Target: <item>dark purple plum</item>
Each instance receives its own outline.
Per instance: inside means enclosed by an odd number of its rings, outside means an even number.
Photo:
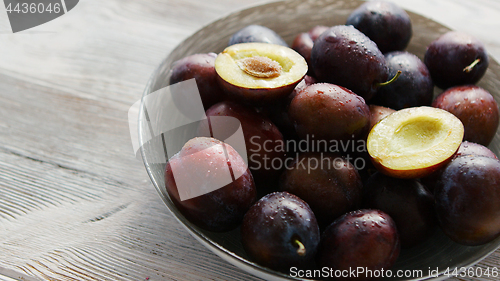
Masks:
[[[424,61],[428,68],[435,85],[443,89],[459,85],[474,84],[480,80],[488,68],[489,62],[488,55],[483,43],[474,37],[466,33],[455,31],[451,31],[444,34],[438,38],[429,45],[425,54]]]
[[[276,32],[269,28],[264,26],[258,25],[250,25],[241,29],[233,34],[230,39],[228,46],[241,43],[248,43],[255,42],[275,44],[289,47],[288,45]]]
[[[256,197],[256,190],[253,178],[246,164],[239,154],[231,146],[213,138],[200,137],[189,140],[178,153],[171,157],[167,163],[165,173],[165,179],[166,189],[170,198],[177,208],[190,222],[206,230],[218,232],[226,231],[236,228],[241,222],[245,214],[255,201]]]
[[[421,183],[414,179],[401,179],[393,178],[378,172],[370,177],[365,184],[363,198],[363,206],[367,208],[372,208],[381,210],[389,215],[395,221],[398,231],[402,248],[410,248],[428,239],[434,232],[437,225],[437,221],[434,209],[434,197]]]
[[[385,56],[389,70],[389,77],[394,77],[399,70],[401,73],[397,79],[391,83],[380,88],[371,102],[371,103],[391,108],[397,110],[409,107],[426,106],[431,105],[433,98],[433,92],[434,86],[428,70],[424,63],[415,55],[407,52],[397,51],[385,54]]]
[[[358,208],[361,202],[361,196],[363,185],[360,177],[356,169],[345,157],[341,157],[337,155],[325,155],[322,153],[303,153],[296,158],[282,175],[280,182],[280,187],[282,191],[287,191],[298,196],[307,202],[316,215],[320,225],[326,226],[342,215]]]
[[[196,54],[180,59],[174,63],[171,71],[171,75],[169,83],[172,84],[195,78],[203,105],[205,110],[214,104],[225,99],[225,95],[218,83],[214,65],[217,55],[214,53],[209,53],[207,54]]]
[[[284,141],[281,133],[275,125],[270,120],[253,109],[230,101],[226,101],[215,104],[206,111],[206,115],[210,121],[213,129],[216,124],[218,127],[217,133],[229,138],[236,130],[231,119],[214,119],[214,117],[223,116],[229,116],[238,119],[240,122],[244,137],[246,146],[248,160],[248,165],[256,182],[258,187],[267,182],[273,182],[277,183],[281,168],[279,165],[271,165],[277,161],[281,163],[285,152],[283,148]],[[211,136],[208,121],[200,122],[200,126],[198,130],[198,135],[203,136]],[[218,121],[218,124],[213,123]]]
[[[456,242],[465,245],[481,245],[489,242],[500,236],[500,189],[498,188],[500,183],[500,161],[489,157],[463,156],[454,160],[446,167],[442,173],[435,190],[435,199],[436,213],[441,227],[444,233]]]
[[[474,156],[489,157],[498,160],[497,156],[488,148],[480,144],[470,142],[466,141],[463,141],[455,154],[450,160],[452,161],[457,158],[464,156]],[[437,185],[442,173],[446,167],[446,165],[430,175],[419,180],[426,186],[424,187],[428,188],[432,193],[435,189],[436,184]]]
[[[333,26],[320,35],[315,42],[311,52],[311,66],[314,74],[319,82],[326,82],[339,85],[347,88],[368,101],[373,96],[380,86],[380,83],[386,82],[388,78],[388,69],[386,63],[385,58],[376,45],[372,40],[352,26]]]
[[[292,266],[300,267],[313,260],[316,253],[320,238],[320,231],[314,214],[306,202],[294,195],[287,192],[275,192],[265,196],[255,203],[245,215],[241,229],[241,237],[243,246],[248,255],[256,262],[261,265],[274,269],[288,272]]]
[[[389,269],[393,266],[399,255],[400,251],[400,242],[395,223],[389,215],[379,210],[363,209],[345,214],[330,225],[322,234],[317,256],[316,259],[319,266],[328,268],[335,271],[349,271],[360,267],[368,271],[385,270]],[[335,279],[336,280],[374,280],[374,278],[368,274],[361,274],[356,277],[347,277]]]
[[[394,51],[404,50],[407,46],[412,36],[412,27],[411,20],[408,14],[395,3],[384,1],[371,1],[363,4],[353,11],[349,16],[345,25],[352,25],[366,35],[377,44],[378,48],[384,53]]]
[[[303,139],[310,138],[343,141],[353,139],[365,139],[368,132],[370,124],[370,111],[363,98],[348,89],[340,86],[327,83],[319,83],[308,86],[295,96],[291,102],[289,108],[289,115],[294,124],[298,136]]]
[[[450,88],[443,92],[433,101],[432,106],[443,109],[450,112],[460,119],[464,126],[464,140],[481,144],[486,146],[489,145],[496,133],[499,123],[499,113],[498,104],[490,93],[481,87],[473,85],[464,85]]]

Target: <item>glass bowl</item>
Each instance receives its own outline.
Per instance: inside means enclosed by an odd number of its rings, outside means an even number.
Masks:
[[[186,56],[197,53],[220,52],[225,48],[231,35],[238,30],[250,24],[258,24],[266,26],[277,32],[290,44],[298,32],[305,32],[317,25],[331,26],[345,23],[348,15],[364,1],[318,0],[292,0],[271,3],[246,9],[229,15],[206,26],[179,44],[157,68],[146,85],[143,98],[168,85],[172,63]],[[163,113],[150,117],[141,105],[139,117],[139,139],[143,161],[153,184],[168,208],[191,235],[206,247],[228,262],[252,274],[268,280],[302,280],[261,266],[249,260],[240,243],[239,229],[226,233],[214,233],[200,229],[188,221],[176,208],[166,192],[164,181],[164,172],[168,149],[179,150],[186,141],[195,135],[197,126],[185,126],[175,129],[175,134],[163,134],[155,136],[151,132],[155,130],[151,125],[175,119],[177,113],[170,111],[168,106],[171,100],[162,101]],[[441,231],[437,231],[433,237],[417,247],[402,251],[400,256],[392,271],[409,270],[403,273],[423,273],[418,277],[401,277],[393,280],[441,280],[451,277],[444,274],[445,269],[465,268],[472,266],[496,250],[500,245],[500,238],[481,246],[470,247],[457,244],[446,237]],[[422,16],[409,12],[413,26],[413,36],[407,51],[415,54],[422,59],[427,46],[440,35],[450,30],[440,24]],[[500,103],[500,65],[490,57],[490,67],[478,85],[488,90]],[[490,147],[498,156],[500,151],[500,140],[498,131]],[[438,268],[438,273],[430,272]],[[440,91],[436,88],[435,95]]]

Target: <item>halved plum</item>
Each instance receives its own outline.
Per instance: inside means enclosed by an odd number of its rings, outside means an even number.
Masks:
[[[452,114],[444,110],[423,106],[403,109],[391,114],[376,124],[372,129],[367,140],[367,149],[376,168],[387,175],[399,178],[416,178],[428,175],[435,171],[448,162],[458,149],[463,139],[464,129],[462,122]]]
[[[265,43],[243,43],[230,46],[217,56],[215,63],[215,69],[218,76],[218,80],[223,88],[226,92],[229,98],[251,104],[258,105],[265,105],[270,102],[275,102],[284,98],[290,94],[298,83],[303,79],[307,72],[308,68],[306,61],[302,56],[292,49],[284,46]]]

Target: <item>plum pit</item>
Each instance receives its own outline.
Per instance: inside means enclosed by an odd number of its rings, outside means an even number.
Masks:
[[[277,62],[269,58],[260,56],[254,56],[252,57],[245,58],[237,61],[237,65],[246,73],[255,77],[262,78],[273,78],[277,77],[281,75],[282,69],[281,65]]]

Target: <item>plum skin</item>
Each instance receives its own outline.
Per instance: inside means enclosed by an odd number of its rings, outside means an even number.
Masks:
[[[289,115],[294,124],[297,133],[299,137],[304,139],[309,135],[314,135],[315,139],[336,140],[360,139],[365,138],[368,133],[370,122],[370,111],[368,106],[363,98],[349,90],[341,86],[325,83],[316,83],[305,88],[294,97],[289,106]],[[333,123],[336,127],[331,127]]]
[[[497,155],[488,148],[486,146],[479,144],[467,141],[463,141],[453,159],[460,157],[469,155],[474,156],[481,156],[493,158],[497,160],[499,160],[498,159]]]
[[[369,106],[370,112],[370,129],[381,120],[386,117],[392,113],[396,111],[396,110],[387,107],[370,104]]]
[[[381,52],[386,53],[392,51],[404,50],[407,46],[412,36],[412,26],[410,17],[406,12],[394,3],[385,1],[371,1],[363,4],[352,12],[346,21],[346,25],[352,25],[366,35],[376,43]]]
[[[253,178],[245,163],[241,157],[231,146],[213,138],[196,138],[187,142],[180,152],[171,157],[167,163],[165,171],[165,185],[170,198],[179,211],[183,215],[191,222],[199,227],[209,231],[218,232],[228,231],[237,227],[241,222],[245,213],[249,209],[256,199],[256,190]],[[221,171],[229,166],[232,170],[234,174],[242,174],[234,181],[216,190],[206,194],[185,200],[181,200],[172,169],[173,164],[182,169],[177,172],[190,173],[205,173],[211,170],[211,175],[215,175],[217,170]],[[207,152],[201,154],[211,158],[210,165],[206,166],[204,162],[197,158],[200,154],[194,154],[201,151]],[[226,157],[224,151],[228,153],[229,161]]]
[[[375,43],[368,37],[352,26],[333,26],[321,34],[314,43],[311,53],[311,68],[318,81],[336,84],[347,88],[368,101],[375,93],[378,89],[378,84],[388,81],[388,70],[384,56]]]
[[[266,88],[250,88],[240,87],[232,84],[226,81],[218,75],[217,76],[216,80],[229,100],[250,105],[251,106],[261,106],[272,105],[278,103],[283,100],[292,93],[294,89],[302,79],[302,78],[295,82],[270,89]]]
[[[297,140],[298,138],[294,125],[289,115],[288,110],[290,104],[293,99],[297,94],[308,86],[316,83],[316,80],[312,76],[306,75],[296,86],[290,95],[288,95],[285,99],[274,105],[270,107],[265,107],[261,108],[265,115],[269,117],[273,123],[277,126],[285,139],[290,140],[290,139]]]
[[[292,43],[291,49],[292,48],[293,49],[303,56],[310,65],[310,54],[314,43],[311,37],[308,33],[301,33],[297,35]]]
[[[458,117],[462,122],[464,126],[464,140],[488,146],[496,134],[499,123],[499,111],[497,103],[491,94],[481,87],[473,85],[464,85],[450,88],[443,92],[433,101],[432,106],[446,110]]]
[[[488,148],[480,144],[475,143],[466,141],[463,141],[460,145],[456,153],[452,156],[451,161],[463,156],[480,156],[489,157],[498,160],[498,156]],[[420,179],[420,182],[428,189],[432,192],[434,191],[437,184],[440,178],[442,173],[447,165],[441,168],[429,175]]]
[[[398,257],[400,252],[400,242],[397,230],[394,222],[389,215],[379,210],[371,209],[363,209],[348,213],[339,218],[335,221],[322,233],[320,245],[318,247],[317,262],[320,267],[327,267],[334,270],[348,270],[359,267],[363,267],[372,271],[391,268],[394,264]],[[373,280],[367,276],[356,276],[359,278],[342,278],[339,280]]]
[[[363,197],[363,206],[367,208],[372,208],[381,210],[389,214],[396,224],[400,239],[402,248],[410,248],[420,243],[430,237],[435,231],[437,224],[437,220],[434,211],[434,197],[420,182],[414,179],[400,179],[387,176],[379,172],[375,172],[365,183]]]
[[[424,62],[427,66],[430,72],[433,81],[435,85],[442,89],[446,89],[454,86],[477,83],[484,76],[489,64],[489,58],[483,43],[476,38],[466,33],[455,31],[451,31],[442,35],[430,44],[427,49],[424,58]],[[476,59],[480,60],[478,64],[472,68],[469,72],[463,70],[473,63]]]
[[[379,105],[391,108],[397,110],[409,107],[424,106],[428,106],[432,104],[434,86],[428,70],[425,64],[415,55],[407,52],[397,51],[385,54],[386,59],[389,70],[389,77],[394,77],[398,71],[402,71],[401,75],[393,82],[388,85],[383,86],[379,89],[374,97],[370,102]]]
[[[472,246],[481,245],[490,242],[500,235],[500,191],[499,187],[500,181],[500,161],[489,157],[463,156],[454,160],[446,167],[442,173],[435,190],[435,203],[436,213],[441,227],[445,234],[454,241],[461,244]]]
[[[316,215],[317,219],[321,226],[326,226],[345,213],[354,210],[359,207],[361,200],[361,196],[363,185],[360,176],[355,168],[345,157],[341,157],[337,155],[322,155],[322,153],[302,153],[298,157],[282,175],[280,181],[280,189],[289,192],[298,196],[308,203]],[[311,159],[315,159],[317,163],[324,162],[314,169],[311,167],[306,167],[295,164],[302,161],[306,163],[312,163]]]
[[[320,238],[320,231],[314,214],[306,202],[294,195],[287,192],[274,192],[263,197],[253,205],[245,215],[241,229],[241,237],[243,246],[246,252],[258,263],[273,269],[287,271],[293,266],[301,266],[314,258]],[[298,247],[292,240],[296,239],[304,245],[305,250],[305,254],[301,255],[297,253]]]
[[[276,32],[269,28],[264,26],[258,25],[249,25],[239,30],[232,35],[229,41],[228,46],[241,43],[259,42],[264,43],[276,44],[288,47],[288,45]]]
[[[173,84],[194,78],[196,81],[203,105],[205,110],[214,104],[225,99],[225,95],[217,80],[217,76],[214,65],[216,56],[218,56],[214,53],[208,53],[206,54],[196,54],[185,57],[175,62],[174,63],[171,72],[169,83]]]

